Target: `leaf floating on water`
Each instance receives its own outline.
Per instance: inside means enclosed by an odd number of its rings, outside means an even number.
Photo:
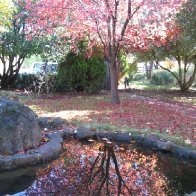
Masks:
[[[91,139],[88,139],[89,142],[93,142],[95,140]]]
[[[111,144],[113,142],[109,141],[106,141],[107,144]]]
[[[188,139],[186,139],[185,142],[187,144],[191,144],[191,141]]]

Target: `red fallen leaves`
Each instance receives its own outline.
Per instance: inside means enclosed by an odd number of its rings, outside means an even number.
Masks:
[[[144,101],[132,100],[121,101],[123,102],[118,106],[114,106],[108,103],[100,103],[100,108],[106,108],[111,111],[106,113],[101,113],[97,115],[97,119],[99,119],[99,123],[105,123],[109,122],[114,125],[121,127],[125,126],[128,127],[145,129],[146,128],[160,130],[160,132],[164,134],[181,136],[185,141],[188,137],[194,147],[195,145],[194,141],[195,139],[194,132],[191,130],[194,130],[196,126],[196,119],[192,115],[188,115],[185,111],[178,109],[175,110],[165,105],[161,105],[148,103]],[[169,132],[166,131],[169,130]]]
[[[123,122],[124,125],[125,121],[127,126],[132,126],[138,128],[150,128],[162,130],[166,130],[168,129],[172,131],[191,131],[196,125],[193,118],[190,116],[184,114],[180,111],[176,111],[167,107],[160,105],[153,104],[148,104],[148,103],[136,100],[126,100],[121,103],[120,106],[114,106],[107,103],[100,103],[102,109],[103,108],[110,108],[111,112],[107,112],[104,116],[111,120],[108,121],[115,123],[115,125],[119,125]]]
[[[190,139],[192,145],[196,146],[195,138],[196,122],[196,108],[193,106],[188,106],[177,103],[171,103],[160,101],[151,100],[143,98],[144,99],[139,99],[137,96],[131,99],[127,98],[122,100],[121,104],[115,105],[103,100],[107,100],[105,94],[105,97],[99,95],[99,100],[96,95],[91,97],[85,96],[78,96],[70,98],[64,96],[64,99],[61,97],[54,99],[36,100],[32,100],[28,105],[36,105],[35,110],[42,115],[48,112],[50,112],[51,117],[53,115],[61,117],[70,120],[68,117],[72,116],[71,121],[79,121],[83,124],[90,123],[109,123],[123,129],[123,127],[128,127],[142,129],[148,128],[153,130],[158,130],[164,134],[180,136],[185,140]],[[66,111],[66,115],[62,115],[61,111]],[[79,114],[81,110],[83,113]],[[86,113],[85,111],[90,111]]]

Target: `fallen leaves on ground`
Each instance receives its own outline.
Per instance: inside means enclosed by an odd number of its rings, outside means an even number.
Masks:
[[[65,119],[69,121],[70,123],[79,122],[83,124],[89,124],[93,123],[102,124],[106,123],[117,126],[123,129],[123,128],[127,127],[141,129],[150,129],[153,134],[153,130],[159,130],[160,134],[165,134],[171,136],[181,137],[185,142],[186,144],[190,144],[196,146],[195,136],[196,124],[196,106],[184,105],[180,103],[174,102],[169,102],[156,100],[152,98],[148,98],[142,97],[136,95],[134,96],[130,93],[120,93],[121,97],[121,104],[117,105],[114,105],[109,102],[109,94],[89,96],[86,95],[69,97],[67,96],[58,96],[51,99],[34,99],[26,104],[31,107],[36,111],[38,115],[43,116],[47,116],[60,117]]]

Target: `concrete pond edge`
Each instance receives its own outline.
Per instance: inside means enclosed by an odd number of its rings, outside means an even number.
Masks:
[[[21,167],[39,164],[41,164],[45,162],[50,161],[58,157],[63,151],[63,141],[69,138],[74,138],[80,140],[97,139],[102,139],[104,138],[110,141],[121,143],[125,143],[129,144],[133,141],[145,147],[158,151],[169,154],[175,157],[189,162],[192,164],[196,165],[196,151],[190,149],[186,147],[177,146],[177,145],[171,142],[161,141],[160,139],[151,137],[151,136],[132,135],[128,133],[117,132],[113,133],[109,132],[97,132],[85,127],[80,127],[76,130],[66,129],[56,131],[45,135],[45,136],[50,140],[39,147],[34,149],[27,150],[25,154],[6,155],[0,155],[0,171],[15,169]]]

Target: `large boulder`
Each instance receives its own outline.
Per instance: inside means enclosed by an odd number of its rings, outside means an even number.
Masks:
[[[16,101],[5,99],[0,99],[0,154],[3,155],[10,155],[38,146],[40,142],[42,135],[41,136],[41,131],[38,125],[37,116],[31,109]]]

